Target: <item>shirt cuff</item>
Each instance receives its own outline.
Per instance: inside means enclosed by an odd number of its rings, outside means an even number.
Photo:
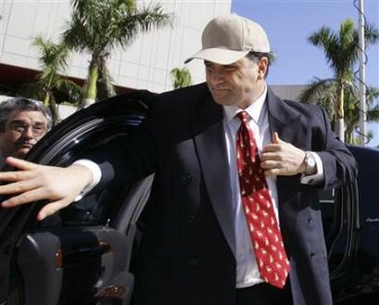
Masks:
[[[81,159],[76,161],[72,164],[81,165],[85,167],[91,171],[92,175],[92,179],[91,183],[86,186],[76,198],[75,196],[74,202],[80,201],[83,197],[89,193],[99,182],[101,178],[102,174],[99,166],[95,162],[85,159]]]
[[[320,157],[317,153],[313,152],[309,152],[314,158],[316,162],[316,173],[312,175],[306,175],[302,174],[300,183],[301,182],[303,184],[314,185],[319,183],[323,181],[324,179],[324,174],[322,161]]]

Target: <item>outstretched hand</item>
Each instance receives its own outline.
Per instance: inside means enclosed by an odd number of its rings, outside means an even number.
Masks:
[[[85,167],[81,165],[72,165],[66,168],[41,165],[15,158],[9,157],[6,159],[6,163],[20,171],[0,172],[0,181],[8,182],[8,184],[0,186],[0,195],[11,195],[11,197],[1,203],[1,207],[8,208],[18,206],[24,204],[31,203],[40,200],[48,200],[48,203],[38,212],[37,219],[41,220],[51,215],[70,204],[90,182],[92,178],[91,172]]]
[[[305,151],[298,148],[289,143],[285,142],[281,140],[276,132],[275,132],[273,136],[272,143],[265,146],[262,151],[261,158],[261,166],[266,176],[273,176],[282,175],[286,176],[295,175],[301,173],[305,170],[305,165],[304,161],[305,157]]]

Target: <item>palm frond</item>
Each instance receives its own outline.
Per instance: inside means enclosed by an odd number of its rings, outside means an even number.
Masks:
[[[117,28],[119,28],[121,34],[119,37],[121,38],[116,41],[124,48],[125,48],[132,44],[137,37],[142,33],[146,33],[154,29],[161,29],[172,26],[172,20],[173,16],[170,14],[164,14],[161,6],[157,4],[158,5],[152,5],[148,7],[143,8],[134,12],[127,12],[120,21]]]
[[[173,85],[174,89],[176,89],[186,87],[192,85],[192,77],[188,69],[186,68],[181,68],[183,69],[177,68],[175,68],[170,71],[171,76],[173,80]]]

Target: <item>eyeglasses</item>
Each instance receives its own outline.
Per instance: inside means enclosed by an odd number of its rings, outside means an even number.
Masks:
[[[21,134],[23,134],[30,128],[31,128],[33,135],[39,137],[37,136],[42,136],[47,130],[47,128],[45,124],[41,123],[36,123],[36,124],[32,126],[24,122],[20,121],[12,121],[14,122],[10,122],[9,127],[12,130],[17,132]]]

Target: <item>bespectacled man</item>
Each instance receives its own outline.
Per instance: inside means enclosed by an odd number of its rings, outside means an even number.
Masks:
[[[41,102],[22,97],[16,97],[0,103],[0,148],[2,156],[4,159],[9,156],[15,157],[23,159],[33,146],[45,135],[52,125],[52,118],[49,111]]]

